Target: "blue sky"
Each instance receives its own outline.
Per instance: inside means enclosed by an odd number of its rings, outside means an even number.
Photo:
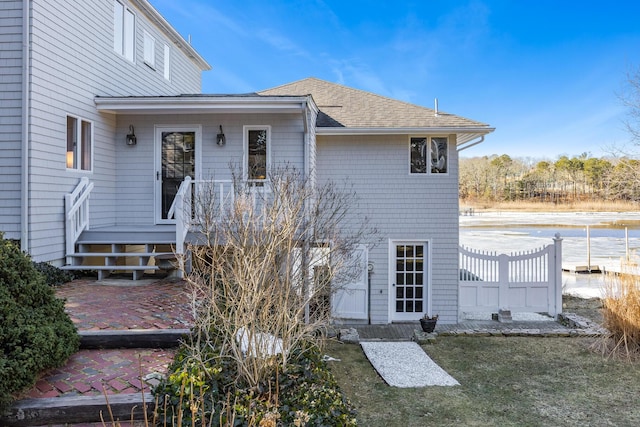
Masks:
[[[619,99],[628,72],[640,64],[640,1],[507,0],[493,1],[421,0],[409,1],[341,0],[150,0],[160,12],[186,38],[191,36],[192,44],[213,67],[203,74],[203,92],[211,94],[254,92],[308,77],[314,77],[432,108],[437,97],[440,110],[488,123],[497,129],[483,143],[464,152],[467,157],[506,153],[511,156],[554,159],[563,154],[571,156],[587,152],[597,157],[609,154],[612,147],[625,145],[630,139],[623,126],[626,110]]]

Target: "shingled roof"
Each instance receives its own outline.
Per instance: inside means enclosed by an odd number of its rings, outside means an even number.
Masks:
[[[486,132],[480,133],[490,133],[493,129],[486,124],[439,111],[437,115],[434,110],[360,90],[314,78],[308,78],[259,92],[259,95],[277,96],[292,95],[300,96],[311,95],[320,111],[317,121],[317,128],[402,129],[433,128],[468,128],[472,128],[476,131],[486,128]]]

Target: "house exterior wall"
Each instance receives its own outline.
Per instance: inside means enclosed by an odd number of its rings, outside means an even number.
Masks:
[[[155,189],[157,167],[156,162],[156,152],[159,148],[159,142],[155,137],[155,127],[160,126],[201,126],[202,133],[200,167],[200,179],[231,179],[230,165],[241,165],[243,161],[243,125],[266,125],[271,127],[271,165],[276,167],[290,165],[302,170],[304,166],[304,125],[299,114],[200,114],[196,115],[118,115],[118,123],[116,159],[117,190],[118,198],[116,217],[118,225],[149,225],[154,223]],[[134,124],[137,140],[137,145],[129,147],[124,144],[125,135],[128,131],[128,124]],[[225,146],[221,147],[216,144],[216,136],[221,125],[227,140]]]
[[[403,239],[428,241],[430,246],[431,268],[430,276],[432,314],[440,314],[440,322],[453,323],[457,321],[458,267],[458,159],[455,144],[455,135],[449,135],[449,174],[409,175],[409,135],[373,136],[325,136],[319,135],[317,139],[317,172],[319,181],[333,180],[337,182],[347,179],[359,196],[352,208],[352,215],[359,219],[368,218],[368,224],[378,229],[375,246],[371,247],[371,242],[365,242],[369,247],[369,262],[374,264],[374,270],[370,277],[370,313],[371,323],[390,323],[389,245],[390,241]]]
[[[201,92],[200,68],[179,49],[137,9],[124,1],[136,15],[135,34],[135,61],[131,62],[114,51],[114,0],[104,0],[87,2],[82,0],[32,0],[31,51],[30,152],[30,189],[29,193],[30,239],[30,252],[36,261],[60,260],[64,255],[64,195],[73,190],[81,177],[86,176],[95,184],[91,199],[91,226],[115,224],[117,200],[117,146],[124,138],[116,139],[117,120],[114,115],[97,113],[94,96],[169,95]],[[66,118],[68,114],[93,123],[93,166],[91,172],[66,170]],[[144,29],[156,37],[156,70],[152,69],[143,62],[143,33]],[[171,51],[172,80],[165,80],[163,70],[164,44],[169,44]]]
[[[22,0],[15,1],[3,1],[0,5],[0,50],[2,53],[0,77],[0,232],[4,232],[5,238],[20,239],[21,157],[21,147],[22,83]]]

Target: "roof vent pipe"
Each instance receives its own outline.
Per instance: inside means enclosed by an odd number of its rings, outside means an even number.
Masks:
[[[438,115],[438,100],[439,99],[435,98],[435,117],[438,117],[439,113]]]

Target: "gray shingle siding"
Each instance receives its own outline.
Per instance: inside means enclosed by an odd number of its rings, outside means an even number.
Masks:
[[[318,136],[317,169],[319,181],[330,179],[337,181],[347,179],[358,193],[359,199],[355,205],[353,215],[360,219],[368,217],[371,224],[378,229],[381,240],[369,253],[369,259],[375,266],[371,279],[371,303],[370,310],[372,323],[389,323],[389,240],[416,239],[430,242],[431,262],[432,312],[440,315],[443,322],[457,322],[458,209],[457,188],[457,154],[455,150],[455,135],[450,136],[449,173],[445,175],[409,175],[408,136],[404,135],[388,136]]]

